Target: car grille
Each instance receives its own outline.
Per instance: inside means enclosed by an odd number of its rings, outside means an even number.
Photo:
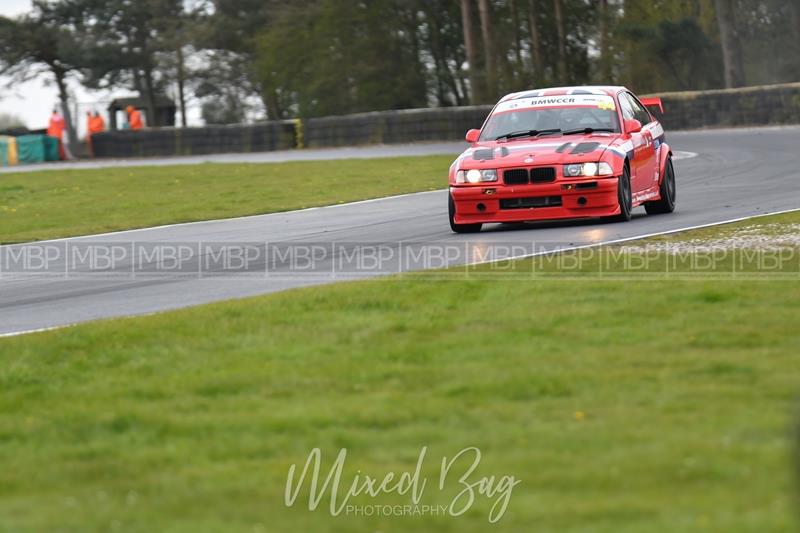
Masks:
[[[562,200],[561,196],[547,196],[545,197],[526,197],[503,199],[500,200],[500,209],[519,209],[544,207],[562,206]]]
[[[518,185],[532,183],[546,183],[555,181],[556,177],[555,167],[537,167],[530,170],[524,169],[513,169],[505,170],[503,174],[504,183],[508,185]]]
[[[506,170],[503,175],[505,184],[514,185],[525,184],[529,183],[529,175],[527,169],[512,169],[510,170]]]
[[[532,183],[539,183],[550,182],[555,181],[556,175],[555,168],[551,167],[539,167],[531,169],[530,174]]]

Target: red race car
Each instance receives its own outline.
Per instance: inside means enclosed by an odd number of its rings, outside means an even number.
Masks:
[[[676,187],[670,147],[666,144],[663,128],[646,107],[654,105],[663,111],[660,98],[638,98],[624,87],[566,87],[526,91],[510,94],[501,99],[488,116],[481,130],[469,130],[465,139],[472,145],[456,159],[449,169],[449,217],[452,230],[459,233],[478,232],[484,223],[503,223],[589,217],[598,217],[622,221],[630,220],[632,208],[643,204],[648,214],[673,212],[675,204]]]

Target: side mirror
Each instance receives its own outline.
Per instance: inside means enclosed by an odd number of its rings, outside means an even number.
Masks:
[[[480,130],[476,129],[470,129],[466,134],[466,141],[469,143],[473,143],[477,142],[480,136]]]
[[[639,132],[642,130],[642,126],[641,122],[636,119],[624,119],[624,125],[626,133],[630,134]]]

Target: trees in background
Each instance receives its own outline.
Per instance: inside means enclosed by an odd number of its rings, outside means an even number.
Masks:
[[[797,0],[763,0],[755,2],[751,0],[737,0],[734,5],[733,20],[737,40],[740,44],[743,76],[743,85],[750,85],[783,81],[800,81],[800,6]]]
[[[744,85],[744,76],[741,45],[737,34],[736,21],[734,17],[735,4],[734,0],[714,0],[717,21],[723,60],[723,67],[725,86],[729,88]]]
[[[474,56],[465,65],[470,81],[470,101],[474,103],[494,102],[503,93],[529,87],[586,81],[591,78],[589,51],[596,45],[591,41],[600,28],[594,28],[595,3],[586,0],[460,0],[460,7],[463,44],[467,57]]]
[[[275,98],[273,117],[280,118],[292,115],[315,116],[374,110],[418,107],[427,105],[427,83],[421,56],[420,11],[414,3],[403,0],[374,0],[370,2],[343,2],[339,0],[321,0],[317,2],[290,4],[276,10],[276,21],[259,36],[257,67],[265,96]]]
[[[42,70],[50,72],[66,101],[65,79],[71,75],[90,88],[133,88],[145,98],[150,117],[156,97],[168,92],[185,111],[188,99],[200,104],[207,123],[240,122],[256,116],[272,119],[411,107],[492,103],[505,92],[561,84],[612,83],[625,84],[638,92],[702,89],[800,80],[800,6],[783,0],[430,0],[136,0],[36,0],[32,14],[14,20],[0,19],[0,68],[18,80]]]
[[[24,121],[16,115],[8,113],[0,113],[0,130],[5,130],[25,127]]]
[[[68,103],[67,77],[80,69],[79,36],[68,26],[62,24],[61,14],[57,6],[44,1],[34,1],[32,12],[14,20],[0,16],[0,73],[9,77],[13,83],[26,81],[47,72],[56,84],[68,134],[68,145],[75,146],[77,142],[76,132]]]
[[[148,124],[153,123],[157,98],[174,79],[165,59],[174,57],[179,48],[177,34],[185,15],[182,0],[71,0],[56,3],[54,9],[60,9],[63,15],[64,24],[74,28],[75,33],[81,36],[83,60],[82,65],[83,82],[90,88],[128,87],[135,90],[145,99]]]
[[[554,10],[557,40],[558,58],[558,74],[557,79],[560,84],[565,85],[568,83],[567,65],[568,60],[566,49],[566,32],[562,7],[562,0],[554,0]]]
[[[486,88],[489,95],[497,94],[498,90],[496,65],[497,55],[495,49],[493,26],[493,17],[489,0],[478,0],[481,30],[483,42],[483,53],[486,76]]]
[[[266,98],[278,97],[281,103],[270,116],[313,115],[425,103],[436,106],[494,102],[501,95],[515,90],[561,84],[615,83],[628,85],[640,92],[699,89],[800,80],[800,42],[796,26],[800,21],[800,6],[780,0],[476,0],[375,0],[366,3],[341,0],[296,0],[257,33],[260,46],[254,56]],[[383,40],[375,41],[368,28],[378,23]],[[387,63],[394,67],[389,71],[380,68]]]
[[[248,116],[266,114],[271,118],[280,118],[281,97],[277,92],[265,90],[261,82],[262,77],[258,67],[258,42],[260,34],[275,25],[276,13],[285,3],[275,0],[199,0],[196,7],[201,15],[195,27],[196,67],[196,81],[194,95],[201,103],[204,118],[207,123],[224,124],[245,121]]]
[[[471,92],[471,100],[474,102],[482,101],[485,97],[485,83],[481,75],[482,69],[482,61],[479,59],[477,38],[474,25],[473,0],[461,0],[461,9],[463,32],[463,39],[467,60],[466,68],[469,73],[470,86]]]
[[[466,47],[463,40],[461,4],[447,0],[430,0],[422,4],[419,20],[420,50],[425,78],[429,80],[431,87],[431,95],[438,106],[466,105],[469,101],[469,86],[475,87],[475,82],[468,78],[468,71],[462,67],[466,62],[475,60],[475,58],[469,59]]]
[[[531,66],[531,74],[530,79],[533,84],[537,85],[539,81],[544,79],[544,65],[542,53],[542,42],[540,26],[540,19],[539,0],[528,0],[527,28],[530,46]]]
[[[696,18],[680,16],[673,19],[653,19],[651,13],[632,11],[624,15],[617,27],[619,41],[623,43],[622,55],[628,59],[624,71],[618,72],[619,78],[641,92],[650,92],[668,90],[708,89],[722,87],[722,68],[719,47],[708,36]],[[712,19],[709,27],[714,28],[715,24]]]

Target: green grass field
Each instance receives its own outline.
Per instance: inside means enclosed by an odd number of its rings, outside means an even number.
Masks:
[[[452,155],[374,159],[300,162],[265,164],[207,164],[180,166],[144,167],[51,171],[0,175],[0,244],[4,244],[97,233],[166,224],[276,212],[442,188],[446,186],[446,170],[453,159]]]
[[[0,340],[0,521],[0,531],[139,532],[374,531],[743,532],[788,531],[796,525],[792,431],[798,415],[800,287],[796,259],[772,280],[637,280],[492,278],[434,281],[427,275],[339,284],[187,309],[147,317],[99,322],[55,331]],[[341,447],[348,450],[345,481],[358,471],[376,476],[413,469],[422,445],[429,447],[422,474],[429,480],[422,504],[446,505],[455,494],[455,480],[438,492],[439,461],[468,446],[479,446],[484,456],[475,476],[513,475],[522,482],[514,488],[507,513],[496,525],[487,522],[491,501],[481,496],[464,516],[390,517],[330,516],[325,501],[312,513],[302,501],[289,508],[283,504],[288,465],[303,462],[313,447],[321,448],[325,473]],[[669,237],[674,240],[709,239],[733,230],[724,227]],[[408,497],[394,495],[354,499],[359,504],[407,503]],[[800,221],[797,213],[758,221],[786,225]],[[531,259],[514,263],[516,273],[529,271]]]

